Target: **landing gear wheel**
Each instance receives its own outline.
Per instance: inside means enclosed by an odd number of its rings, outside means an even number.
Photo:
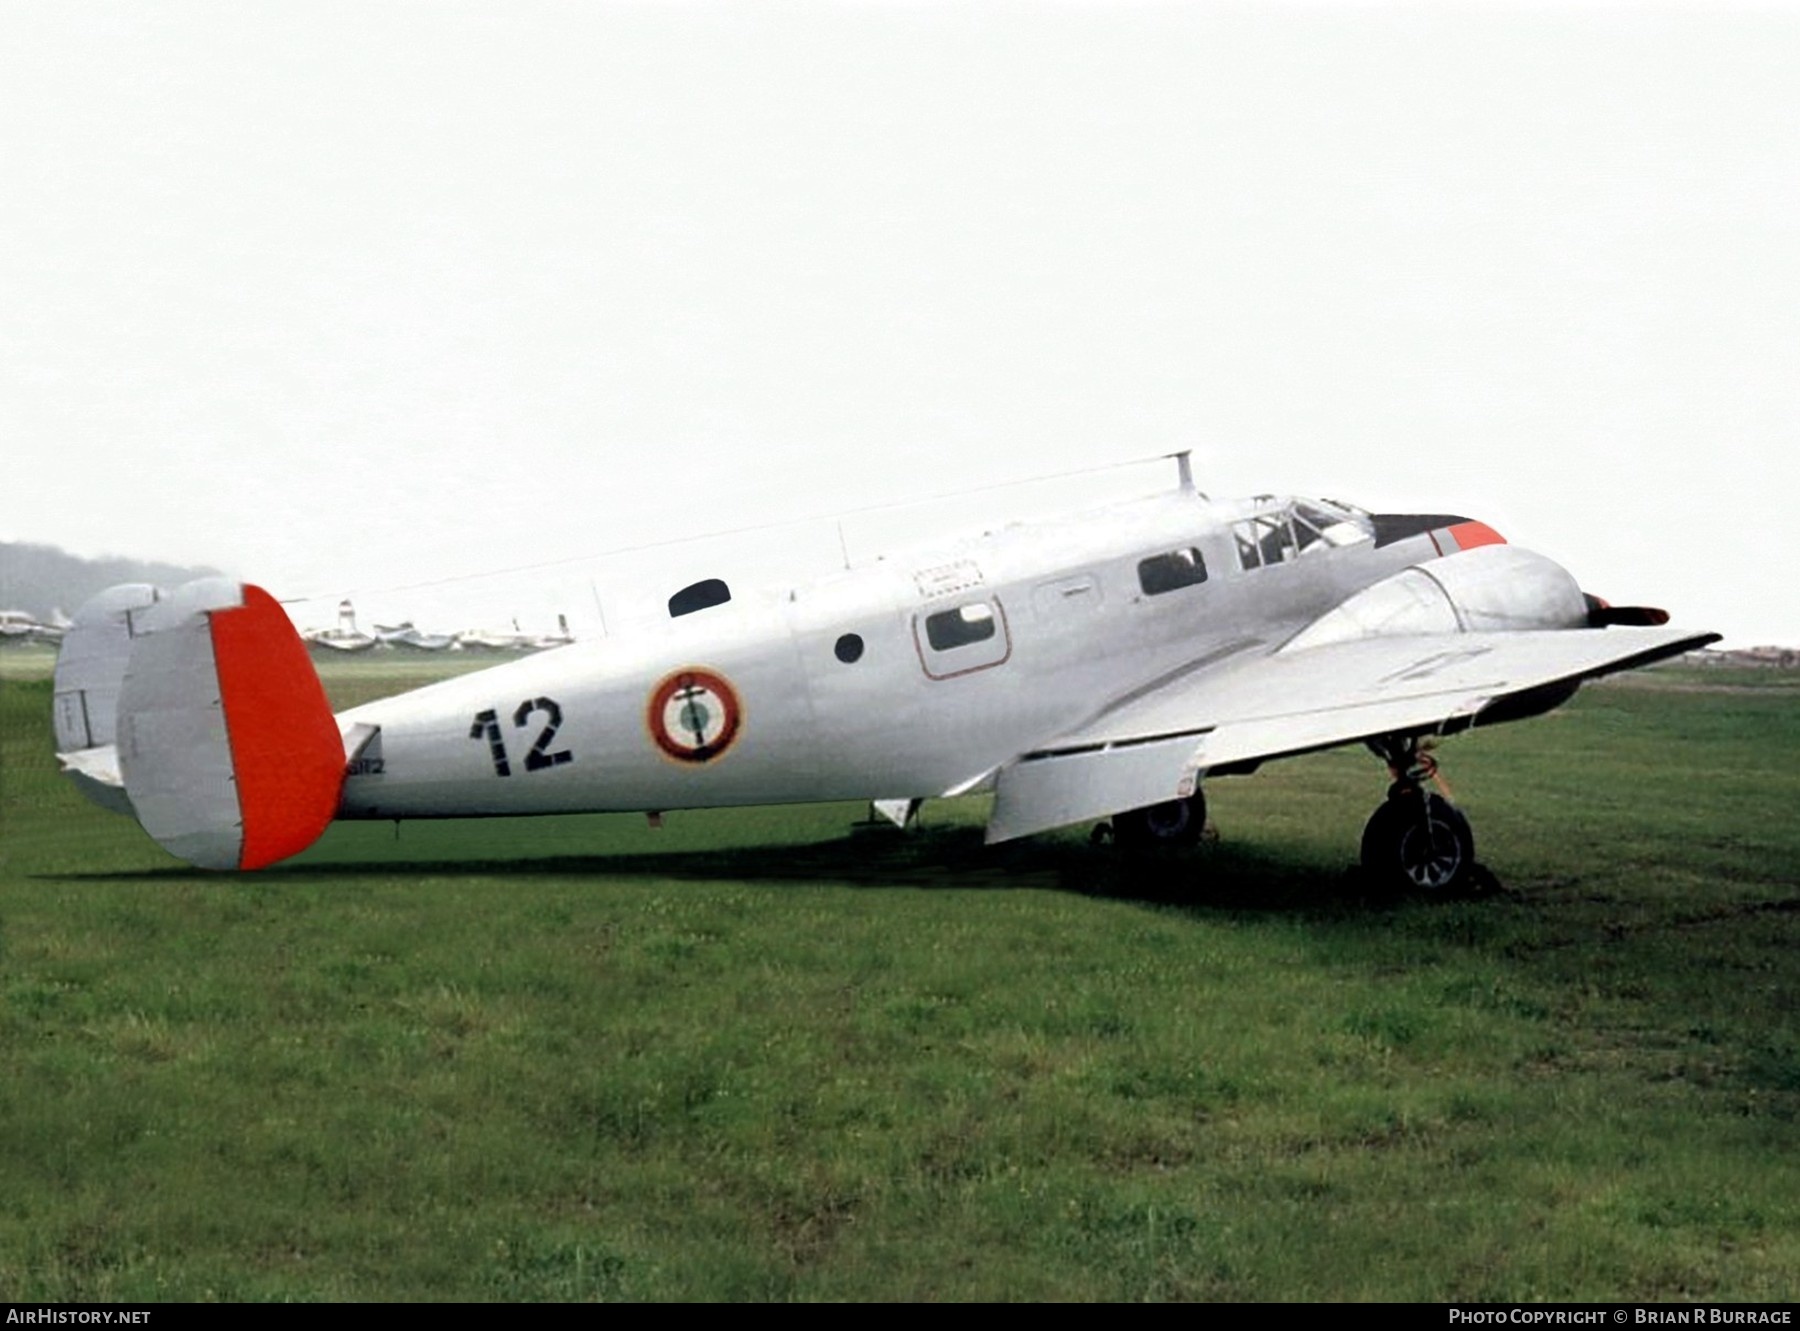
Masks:
[[[1155,847],[1188,847],[1199,842],[1206,820],[1206,804],[1203,792],[1197,790],[1192,796],[1148,806],[1115,815],[1111,821],[1116,844],[1125,849],[1145,849]]]
[[[1441,796],[1400,786],[1375,812],[1364,829],[1361,846],[1361,864],[1370,875],[1385,883],[1434,896],[1456,896],[1468,890],[1476,867],[1472,830],[1465,816]]]

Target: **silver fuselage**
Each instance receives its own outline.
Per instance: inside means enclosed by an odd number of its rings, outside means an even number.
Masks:
[[[1379,546],[1366,522],[1265,564],[1241,552],[1247,514],[1276,511],[1280,503],[1218,504],[1190,492],[1176,492],[1056,523],[1009,528],[929,557],[887,560],[757,599],[739,599],[632,635],[574,644],[353,709],[339,717],[341,727],[379,727],[351,765],[339,817],[392,818],[667,809],[848,799],[932,797],[975,786],[999,765],[1092,719],[1099,711],[1196,664],[1272,650],[1356,592],[1443,552],[1426,532]],[[1145,560],[1198,551],[1205,580],[1154,592],[1146,591]],[[967,608],[973,641],[933,645],[946,613]]]

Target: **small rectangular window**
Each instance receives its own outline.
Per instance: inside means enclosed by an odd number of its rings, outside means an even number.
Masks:
[[[1139,562],[1138,573],[1141,588],[1146,595],[1157,595],[1205,582],[1207,575],[1203,558],[1198,548],[1189,548],[1147,558]]]
[[[996,632],[995,619],[991,607],[984,603],[976,603],[932,614],[925,620],[927,639],[933,651],[945,651],[994,638]]]

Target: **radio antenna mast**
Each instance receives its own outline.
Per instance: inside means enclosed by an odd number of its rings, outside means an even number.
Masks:
[[[1191,450],[1184,449],[1169,455],[1177,462],[1179,489],[1184,494],[1196,493],[1191,466]]]

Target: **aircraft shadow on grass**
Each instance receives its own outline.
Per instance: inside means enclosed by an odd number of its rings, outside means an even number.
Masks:
[[[1211,911],[1304,911],[1351,907],[1382,910],[1400,899],[1351,864],[1329,866],[1300,859],[1278,848],[1237,845],[1123,853],[1112,847],[1049,842],[984,845],[980,828],[948,828],[870,834],[816,842],[698,850],[500,858],[365,860],[278,866],[264,872],[264,884],[333,884],[365,876],[467,879],[489,877],[516,881],[555,878],[676,880],[695,883],[838,884],[850,889],[892,888],[926,890],[1041,890]],[[193,881],[195,872],[183,865],[132,872],[43,875],[62,882]]]

